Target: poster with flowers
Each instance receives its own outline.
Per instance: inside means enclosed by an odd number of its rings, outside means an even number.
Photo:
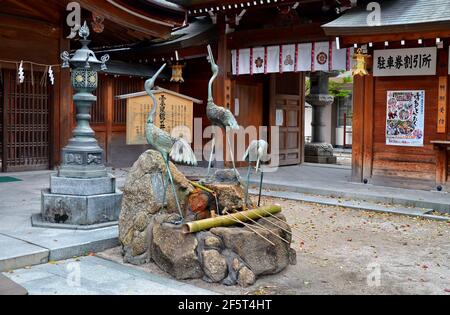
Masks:
[[[386,145],[407,146],[423,146],[424,130],[424,121],[425,91],[416,90],[418,91],[387,91],[387,109],[386,132]]]

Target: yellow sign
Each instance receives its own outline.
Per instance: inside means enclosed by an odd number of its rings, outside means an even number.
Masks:
[[[203,102],[181,94],[160,88],[155,93],[158,105],[154,120],[155,125],[171,134],[180,131],[188,142],[192,142],[193,132],[193,109],[194,103],[200,104]],[[127,145],[136,145],[147,144],[145,133],[146,124],[152,103],[151,99],[145,92],[136,93],[116,97],[122,99],[127,99],[127,128],[126,137]],[[175,136],[181,136],[178,134],[172,134]],[[175,127],[178,130],[174,131]]]
[[[446,124],[447,116],[447,101],[448,81],[447,76],[441,76],[443,77],[439,77],[439,82],[438,103],[438,114],[437,129],[437,133],[446,133],[446,128],[447,122]]]

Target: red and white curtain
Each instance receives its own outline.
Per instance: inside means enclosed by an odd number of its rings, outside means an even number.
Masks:
[[[294,72],[305,71],[328,71],[341,70],[346,71],[351,70],[353,65],[352,56],[354,52],[354,48],[347,48],[337,49],[335,41],[328,42],[319,42],[281,45],[251,48],[232,50],[232,71],[233,75]]]

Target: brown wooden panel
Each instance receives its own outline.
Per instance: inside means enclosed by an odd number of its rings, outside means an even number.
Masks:
[[[375,87],[373,115],[373,175],[409,178],[414,179],[435,180],[436,176],[436,153],[429,141],[439,139],[436,131],[437,121],[438,87],[438,80],[436,76],[424,77],[382,78],[375,78]],[[424,143],[424,147],[407,147],[386,145],[386,99],[388,90],[425,90],[425,120]]]

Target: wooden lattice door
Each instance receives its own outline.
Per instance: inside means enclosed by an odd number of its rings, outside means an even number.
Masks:
[[[31,79],[31,73],[25,72],[25,81],[18,85],[15,71],[5,71],[3,78],[3,137],[3,171],[18,171],[48,169],[49,165],[49,91],[48,87],[40,85],[40,79],[44,73],[34,72],[34,80]]]
[[[304,73],[287,73],[283,74],[275,74],[271,76],[271,97],[270,113],[272,126],[278,126],[280,135],[279,140],[279,160],[280,166],[292,165],[296,165],[303,162],[304,135],[304,127],[305,77]]]

